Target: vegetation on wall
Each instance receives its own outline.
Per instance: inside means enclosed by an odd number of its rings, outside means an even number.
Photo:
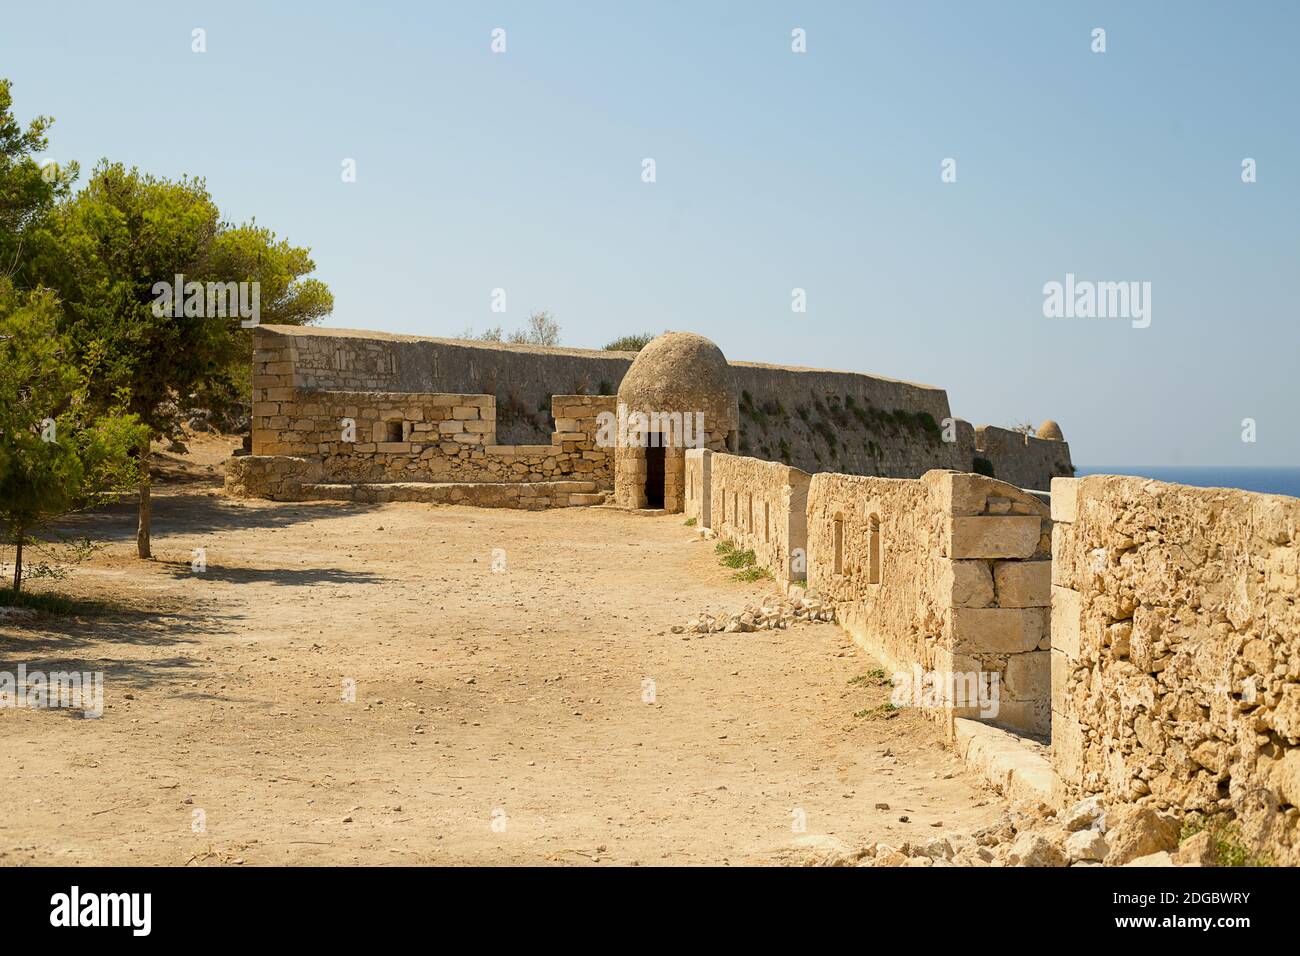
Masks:
[[[809,394],[809,403],[794,404],[794,415],[803,429],[814,460],[819,466],[827,458],[843,467],[851,466],[852,449],[862,447],[870,459],[872,468],[879,468],[885,452],[877,438],[911,438],[933,444],[942,442],[942,429],[929,412],[914,412],[903,409],[884,410],[850,395],[820,394]],[[742,451],[754,444],[749,440],[754,427],[765,436],[773,429],[791,426],[792,418],[778,398],[758,402],[748,390],[742,390],[739,402],[741,421]],[[777,458],[790,465],[793,457],[788,441],[782,436]],[[758,443],[765,457],[772,459],[771,445],[766,441]],[[854,437],[854,432],[867,434],[860,440]]]
[[[603,346],[604,351],[617,351],[638,352],[657,336],[652,333],[647,332],[638,334],[622,335]]]

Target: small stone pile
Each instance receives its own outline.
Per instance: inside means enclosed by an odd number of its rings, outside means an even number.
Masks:
[[[1065,867],[1120,866],[1138,867],[1211,866],[1216,864],[1214,835],[1207,829],[1180,841],[1181,827],[1175,815],[1142,805],[1107,806],[1095,795],[1058,814],[1012,811],[996,823],[968,835],[937,835],[924,841],[894,846],[879,842],[855,849],[829,837],[807,840],[792,848],[788,861],[811,866],[916,867],[974,866],[979,867]]]
[[[814,596],[772,594],[763,598],[759,606],[749,606],[736,613],[721,612],[716,614],[703,610],[684,625],[674,625],[670,631],[675,634],[745,633],[763,630],[787,629],[791,624],[803,623],[832,622],[836,619],[833,605]]]

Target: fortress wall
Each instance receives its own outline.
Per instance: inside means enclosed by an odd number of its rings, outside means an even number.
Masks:
[[[806,512],[810,476],[798,469],[758,459],[706,451],[710,464],[710,475],[706,487],[712,524],[707,526],[742,550],[753,550],[759,566],[766,568],[783,587],[805,577],[807,545]]]
[[[784,462],[811,473],[826,471],[894,477],[916,477],[933,468],[971,469],[972,456],[963,453],[959,433],[955,442],[943,441],[943,421],[951,416],[946,394],[942,389],[851,373],[805,369],[790,369],[751,363],[732,363],[740,398],[741,425],[740,450],[743,454]]]
[[[892,477],[916,477],[933,468],[974,471],[977,453],[991,461],[995,475],[1021,487],[1045,488],[1053,475],[1070,474],[1068,445],[1031,439],[1001,429],[983,428],[988,451],[977,452],[976,429],[957,418],[944,436],[944,423],[951,415],[946,392],[939,388],[855,373],[731,362],[740,395],[740,451],[746,455],[789,465],[809,473],[824,471]],[[254,330],[254,402],[283,400],[289,389],[492,395],[496,400],[496,440],[504,444],[545,444],[557,429],[550,413],[553,394],[613,395],[636,354],[631,353],[463,341],[311,327],[261,326]]]
[[[1242,844],[1253,853],[1268,853],[1276,864],[1300,865],[1300,499],[1225,489],[1203,489],[1127,477],[1091,476],[1053,481],[1052,758],[1068,798],[1099,792],[1120,802],[1146,798],[1160,807],[1235,814]]]
[[[361,483],[408,481],[445,482],[535,482],[574,479],[596,482],[598,489],[612,487],[612,451],[596,444],[597,415],[614,410],[614,397],[579,395],[551,395],[548,419],[564,430],[551,433],[547,444],[507,445],[499,443],[496,401],[493,395],[410,391],[311,389],[300,386],[301,375],[293,370],[302,354],[296,340],[280,335],[257,343],[254,369],[253,456],[295,456],[317,462],[321,481]],[[232,487],[237,491],[252,486],[251,472],[245,469]],[[383,367],[383,351],[369,353],[368,366]],[[366,385],[385,380],[376,371]]]
[[[811,478],[808,507],[808,587],[836,604],[837,619],[855,640],[899,676],[895,686],[903,698],[943,721],[951,734],[953,717],[969,717],[1040,735],[1047,731],[1049,715],[1049,646],[1050,522],[1045,505],[1006,483],[971,474],[932,470],[917,481],[819,473]],[[948,690],[938,698],[913,676]],[[974,690],[982,683],[987,692],[983,706]],[[964,689],[953,696],[954,680]]]
[[[1042,439],[1019,432],[994,426],[984,425],[975,429],[975,457],[984,459],[992,469],[992,476],[1022,488],[1047,492],[1054,477],[1073,477],[1068,442]]]
[[[484,394],[496,397],[498,440],[510,444],[546,443],[553,429],[551,402],[553,394],[613,395],[635,355],[630,353],[467,342],[343,330],[265,326],[255,331],[255,348],[288,347],[293,385],[303,389]]]

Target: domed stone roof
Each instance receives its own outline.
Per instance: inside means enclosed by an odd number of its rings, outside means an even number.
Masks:
[[[618,401],[632,410],[681,411],[711,411],[736,407],[737,393],[730,366],[720,349],[705,337],[690,332],[668,332],[654,339],[642,349],[622,380],[618,390]]]
[[[1038,427],[1036,431],[1036,437],[1046,440],[1060,441],[1064,441],[1063,434],[1057,422],[1053,420],[1049,419],[1042,422]]]

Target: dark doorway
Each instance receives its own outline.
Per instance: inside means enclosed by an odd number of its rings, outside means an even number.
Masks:
[[[645,485],[646,507],[654,509],[664,508],[665,467],[665,448],[657,441],[658,435],[650,435],[651,443],[645,448],[646,458],[646,481]]]

